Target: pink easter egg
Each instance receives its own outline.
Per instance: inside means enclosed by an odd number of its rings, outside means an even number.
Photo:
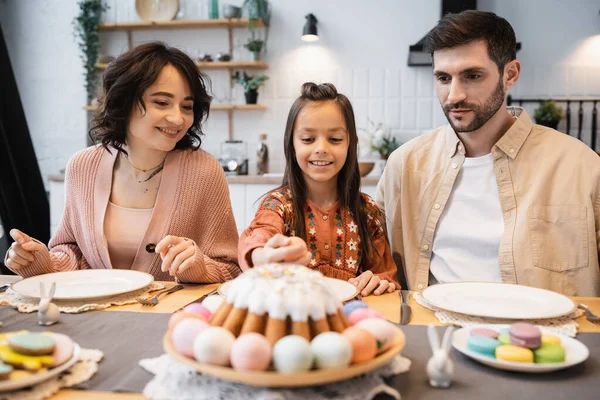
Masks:
[[[171,338],[173,345],[177,351],[181,354],[194,359],[194,351],[193,347],[194,341],[197,335],[209,326],[208,322],[195,318],[185,318],[178,322],[174,327],[172,331]]]
[[[208,320],[212,314],[212,312],[207,308],[200,303],[192,303],[186,306],[182,309],[186,312],[202,315]]]
[[[230,357],[231,364],[234,369],[241,371],[263,371],[267,369],[271,361],[272,355],[271,345],[263,335],[253,332],[240,335],[232,346]]]
[[[168,328],[170,329],[174,328],[177,323],[182,320],[188,318],[193,318],[201,320],[208,322],[208,320],[204,316],[199,314],[186,312],[182,311],[178,311],[171,316],[168,323]]]
[[[354,325],[360,321],[366,319],[371,318],[375,318],[386,319],[383,315],[377,311],[371,308],[360,308],[351,312],[348,317],[348,321],[350,325]]]

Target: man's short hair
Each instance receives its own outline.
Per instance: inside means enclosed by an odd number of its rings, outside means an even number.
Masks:
[[[433,55],[435,51],[467,44],[474,41],[482,40],[487,43],[488,54],[491,60],[495,62],[501,74],[505,65],[516,58],[516,37],[513,29],[507,20],[493,13],[474,10],[468,10],[457,14],[446,14],[428,34],[425,43],[425,50]]]

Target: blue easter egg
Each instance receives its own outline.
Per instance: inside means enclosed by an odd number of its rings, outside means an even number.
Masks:
[[[348,317],[354,310],[362,308],[368,308],[367,304],[360,300],[353,300],[343,305],[342,310],[346,317]]]

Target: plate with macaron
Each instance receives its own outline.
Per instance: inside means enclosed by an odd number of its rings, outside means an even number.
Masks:
[[[50,332],[36,333],[25,330],[21,331],[0,333],[0,392],[16,390],[34,385],[54,377],[74,365],[79,358],[80,348],[71,338],[63,334]]]
[[[540,328],[527,322],[517,322],[509,325],[504,324],[482,325],[475,327],[465,327],[455,332],[453,338],[453,347],[465,355],[483,364],[499,369],[529,373],[544,373],[567,368],[583,362],[589,357],[589,350],[585,345],[576,339],[552,331],[543,327]]]

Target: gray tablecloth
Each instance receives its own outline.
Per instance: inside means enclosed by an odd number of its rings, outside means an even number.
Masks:
[[[455,367],[455,378],[453,386],[446,390],[430,388],[427,382],[425,367],[431,353],[427,340],[426,326],[404,326],[403,329],[407,337],[407,346],[402,354],[413,361],[410,372],[392,378],[388,381],[399,390],[405,400],[416,399],[544,399],[596,399],[600,397],[600,333],[580,333],[577,338],[590,348],[590,358],[585,362],[569,369],[552,373],[536,375],[501,371],[481,365],[455,351],[451,352]],[[104,351],[105,359],[101,362],[99,372],[89,381],[79,386],[84,389],[107,391],[141,392],[146,383],[152,378],[137,364],[140,359],[158,356],[163,353],[162,340],[170,315],[161,314],[97,311],[74,315],[62,314],[60,323],[49,328],[51,331],[64,333],[70,336],[84,348],[96,348]],[[0,307],[0,319],[3,323],[2,332],[23,329],[41,332],[44,328],[37,326],[37,314],[21,314],[7,307]]]

